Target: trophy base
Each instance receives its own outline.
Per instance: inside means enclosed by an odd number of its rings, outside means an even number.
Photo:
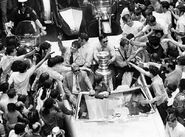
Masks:
[[[98,75],[107,76],[111,75],[111,70],[107,69],[106,70],[98,69],[97,69],[95,73]]]

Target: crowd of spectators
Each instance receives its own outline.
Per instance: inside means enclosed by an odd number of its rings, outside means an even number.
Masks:
[[[138,79],[141,74],[145,75],[146,82],[150,89],[153,99],[142,101],[142,105],[150,104],[155,105],[159,112],[163,122],[166,127],[167,135],[171,137],[185,137],[185,72],[184,68],[185,62],[185,4],[184,0],[173,1],[171,0],[151,0],[147,2],[143,1],[122,2],[127,3],[123,9],[119,14],[119,20],[122,31],[121,38],[118,45],[111,45],[108,36],[103,33],[98,37],[98,43],[92,46],[87,32],[80,32],[77,39],[72,42],[70,49],[66,49],[63,45],[61,37],[58,37],[58,42],[61,52],[60,56],[52,56],[51,48],[51,44],[47,42],[38,43],[33,50],[29,51],[27,47],[23,47],[16,36],[7,36],[4,43],[0,43],[0,94],[0,135],[4,137],[25,136],[31,137],[40,136],[47,136],[51,134],[53,129],[60,130],[61,136],[70,134],[66,129],[65,120],[68,116],[73,115],[77,104],[77,99],[79,92],[84,91],[89,92],[89,95],[98,98],[103,98],[108,97],[111,92],[121,85],[126,85],[133,87],[139,85]],[[109,54],[107,64],[112,73],[109,80],[95,73],[100,62],[98,55],[101,52]],[[42,26],[37,17],[35,12],[29,9],[28,14],[34,22],[44,31],[46,28]],[[72,107],[66,109],[66,99]],[[3,17],[3,23],[6,22],[6,18]],[[4,17],[5,12],[1,9]],[[81,107],[81,111],[86,108]],[[22,3],[26,2],[22,0]]]

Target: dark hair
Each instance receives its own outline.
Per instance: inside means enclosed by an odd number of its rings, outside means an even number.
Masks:
[[[12,47],[7,47],[5,53],[5,55],[9,55],[14,52],[15,48],[16,47],[10,46]]]
[[[172,91],[174,92],[177,88],[177,85],[172,83],[171,83],[167,85],[167,88]],[[171,95],[171,94],[170,93],[170,95]]]
[[[79,49],[81,47],[79,42],[80,41],[76,40],[72,42],[72,46],[77,49]]]
[[[48,115],[50,113],[50,109],[54,106],[55,102],[52,98],[50,98],[46,99],[46,101],[44,103],[43,108],[44,106],[43,113],[44,115]]]
[[[22,47],[19,47],[17,50],[17,56],[23,55],[27,53],[26,49]]]
[[[9,87],[9,83],[5,82],[6,83],[1,83],[0,86],[0,91],[3,91],[1,92],[6,93]]]
[[[87,42],[89,39],[89,37],[87,33],[80,33],[79,35],[79,39],[80,37],[83,41],[84,38]]]
[[[41,74],[39,78],[39,82],[43,83],[45,80],[49,79],[49,74],[46,72],[45,72]]]
[[[101,40],[107,37],[108,36],[104,33],[102,34],[98,37],[99,41],[103,41]]]
[[[128,45],[128,40],[123,38],[122,38],[120,42],[120,46],[124,48],[127,43]]]
[[[24,108],[23,102],[19,101],[17,102],[16,103],[16,110],[20,112],[21,114]]]
[[[125,22],[129,22],[127,21],[132,18],[131,17],[129,14],[125,14],[122,18],[122,20]]]
[[[156,18],[152,15],[153,16],[148,16],[146,19],[147,24],[148,23],[152,23],[156,22]]]
[[[31,110],[28,114],[28,118],[30,126],[31,125],[34,123],[39,121],[40,119],[38,111],[35,109],[33,110]]]
[[[148,40],[151,45],[154,46],[154,47],[159,45],[160,43],[160,38],[155,36],[151,36],[147,38],[149,39]]]
[[[180,65],[185,65],[185,56],[181,56],[177,58],[177,64]]]
[[[166,121],[169,122],[175,122],[177,119],[177,117],[175,113],[172,113],[168,115]]]
[[[11,66],[11,70],[14,72],[15,72],[19,71],[20,65],[22,62],[21,60],[17,60],[13,62]]]
[[[40,44],[40,49],[43,50],[49,49],[51,46],[51,44],[45,41],[46,42],[44,42]]]
[[[168,63],[167,67],[173,70],[175,70],[176,63],[173,61],[172,61]]]
[[[166,1],[161,1],[163,2],[160,2],[163,8],[169,9],[170,4]]]
[[[16,92],[14,88],[10,88],[7,93],[8,97],[10,98],[14,98],[16,96]]]
[[[18,68],[18,72],[23,73],[27,70],[29,66],[28,65],[25,61],[21,61]]]
[[[27,98],[27,96],[25,95],[19,95],[17,100],[22,102],[25,103]]]
[[[134,12],[136,16],[138,16],[142,14],[142,10],[139,6],[138,8],[136,8]]]
[[[54,56],[56,57],[52,57],[48,59],[48,66],[51,67],[52,67],[59,63],[63,63],[64,62],[64,58],[61,56]]]
[[[10,37],[6,37],[6,45],[7,49],[9,47],[14,47],[15,48],[19,46],[19,44],[18,39],[14,36],[8,36]]]
[[[50,95],[51,98],[56,99],[59,95],[59,91],[55,89],[52,89]]]
[[[154,76],[158,75],[159,74],[159,70],[156,66],[152,65],[150,65],[149,68],[149,72]]]
[[[183,5],[178,5],[177,8],[178,8],[180,12],[185,12],[185,6]]]
[[[16,106],[15,103],[8,103],[7,108],[9,112],[14,112],[16,110]]]
[[[43,92],[41,96],[41,100],[44,100],[46,97],[47,93],[47,89],[51,87],[52,86],[52,82],[54,82],[50,79],[48,79],[44,81],[43,86]]]
[[[14,126],[14,130],[17,135],[18,135],[25,132],[25,127],[27,127],[23,124],[17,124]]]
[[[179,84],[179,88],[180,92],[184,91],[185,89],[185,79],[181,79]]]
[[[131,39],[134,37],[134,34],[130,33],[128,34],[127,34],[126,38],[130,40]]]
[[[1,52],[4,48],[4,45],[2,43],[0,39],[0,50]]]

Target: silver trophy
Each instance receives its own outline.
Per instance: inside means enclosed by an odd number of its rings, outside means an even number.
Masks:
[[[109,81],[107,80],[109,79],[111,75],[111,71],[108,67],[108,63],[107,65],[109,58],[110,60],[109,55],[110,54],[106,51],[102,51],[98,53],[97,56],[99,60],[99,65],[97,71],[96,69],[96,74],[99,75],[103,76],[105,81]]]

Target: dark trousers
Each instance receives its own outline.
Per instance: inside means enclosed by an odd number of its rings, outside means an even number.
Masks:
[[[167,112],[168,106],[167,105],[167,101],[165,101],[165,102],[161,104],[158,106],[157,107],[158,110],[162,120],[165,126],[166,124]]]
[[[137,80],[140,75],[140,72],[136,70],[136,69],[132,67],[127,66],[123,68],[119,67],[115,67],[115,75],[116,73],[115,78],[116,80],[115,85],[116,87],[120,85],[121,85],[122,79],[123,74],[126,72],[133,72],[133,75],[131,83],[129,86],[131,87]]]

